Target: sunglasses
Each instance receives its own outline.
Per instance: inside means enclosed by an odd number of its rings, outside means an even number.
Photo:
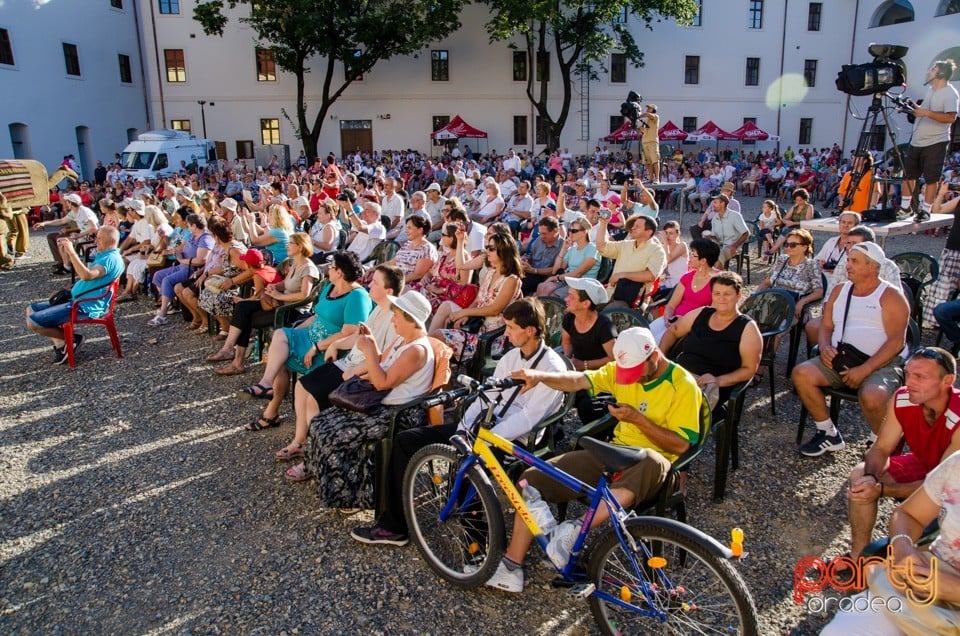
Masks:
[[[955,363],[952,366],[950,362],[938,349],[927,347],[923,347],[914,351],[910,356],[910,358],[921,357],[935,361],[949,374],[956,374]]]
[[[485,250],[488,252],[495,252],[497,248],[496,247],[495,245],[485,245]]]
[[[800,246],[804,246],[804,244],[799,242],[787,242],[783,244],[788,248],[792,248]]]
[[[583,231],[582,229],[575,228],[571,228],[567,231],[572,234],[579,233]]]

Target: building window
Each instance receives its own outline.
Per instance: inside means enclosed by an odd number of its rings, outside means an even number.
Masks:
[[[236,140],[236,154],[238,159],[254,159],[254,144],[252,140]]]
[[[755,117],[743,117],[743,124],[751,123],[756,124],[757,118]],[[754,140],[746,139],[739,142],[745,146],[754,146],[757,142]]]
[[[808,59],[804,61],[804,69],[803,73],[805,81],[808,87],[814,87],[816,84],[816,77],[818,61],[815,60]]]
[[[526,115],[513,116],[513,145],[518,146],[522,146],[528,144],[528,132],[527,123],[528,119]]]
[[[0,29],[0,64],[14,65],[14,58],[8,29]]]
[[[935,16],[940,16],[960,13],[960,0],[941,0],[941,1],[935,13]]]
[[[272,144],[280,144],[280,130],[279,119],[261,119],[260,121],[261,137],[263,145]]]
[[[187,119],[172,119],[171,122],[171,129],[175,130],[184,131],[188,133],[192,133],[191,120]]]
[[[118,58],[120,77],[120,82],[127,84],[132,84],[132,74],[130,58],[128,55],[122,54],[118,54]]]
[[[447,50],[431,50],[431,81],[449,81],[449,54]]]
[[[623,125],[624,121],[624,117],[621,115],[611,115],[609,119],[609,132],[611,133],[619,129]]]
[[[449,123],[451,119],[449,115],[434,115],[431,119],[431,130],[435,132],[445,127]],[[433,146],[442,146],[452,141],[448,139],[433,139]]]
[[[702,26],[702,0],[695,0],[697,10],[695,14],[692,19],[690,26],[698,27]]]
[[[110,0],[110,6],[113,8],[122,10],[123,8],[123,1],[121,0]]]
[[[807,145],[811,144],[813,119],[811,118],[800,118],[799,136],[798,143],[802,145]]]
[[[761,29],[763,21],[763,0],[750,0],[748,18],[748,28],[753,29]]]
[[[68,75],[79,76],[81,75],[78,50],[77,46],[74,44],[63,43],[62,46],[65,60],[66,72]]]
[[[759,81],[760,57],[746,57],[745,86],[759,86]]]
[[[822,9],[822,2],[810,2],[808,10],[808,31],[820,31],[821,27]]]
[[[181,49],[165,49],[164,52],[167,80],[170,83],[181,83],[186,82],[184,51]]]
[[[536,56],[536,69],[535,78],[537,82],[542,82],[540,81],[549,82],[550,80],[550,56],[549,52],[538,52]]]
[[[526,82],[528,77],[528,62],[527,53],[524,51],[513,51],[512,56],[512,63],[513,81],[518,82]]]
[[[257,80],[261,82],[270,81],[276,81],[276,68],[273,51],[269,49],[256,48],[256,58]]]
[[[870,24],[871,28],[886,26],[910,22],[914,21],[914,10],[912,4],[907,0],[887,0],[876,9],[871,19]]]
[[[179,0],[159,0],[159,10],[160,14],[179,14],[180,12]]]
[[[536,118],[536,126],[535,143],[539,145],[546,145],[549,138],[549,133],[547,123],[541,116],[537,115]]]
[[[626,54],[622,53],[611,53],[610,76],[610,83],[626,83],[627,79],[627,63]]]
[[[698,127],[697,122],[697,117],[683,117],[682,128],[684,132],[691,133],[696,131]]]
[[[699,84],[699,76],[700,56],[685,56],[684,84],[691,85]]]
[[[363,52],[359,49],[354,49],[352,52],[352,57],[344,60],[345,81],[363,81],[363,74],[353,69],[359,69],[360,60]]]
[[[626,24],[628,16],[628,11],[627,7],[622,7],[614,18],[612,23],[615,25],[622,24]]]

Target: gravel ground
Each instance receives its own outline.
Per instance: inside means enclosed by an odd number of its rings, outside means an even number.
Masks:
[[[349,528],[370,518],[368,512],[349,518],[321,508],[311,485],[288,485],[272,452],[290,440],[291,425],[251,435],[238,427],[257,416],[259,404],[236,399],[235,391],[257,379],[258,365],[242,377],[218,378],[202,360],[212,345],[208,336],[185,335],[179,319],[160,329],[146,326],[153,306],[145,300],[118,306],[124,358],[115,359],[104,329],[90,327],[75,370],[50,365],[50,344],[23,328],[23,307],[70,283],[66,278],[51,279],[46,242],[34,235],[29,259],[0,277],[0,630],[9,634],[221,633],[228,634],[465,633],[579,634],[596,632],[586,604],[549,587],[552,572],[538,565],[528,566],[527,589],[521,598],[486,589],[462,593],[439,580],[420,561],[416,548],[364,548],[349,538]],[[849,543],[842,483],[864,452],[867,428],[856,408],[845,404],[840,421],[849,449],[814,461],[798,455],[793,444],[799,404],[783,374],[784,345],[777,370],[777,417],[772,416],[766,385],[750,391],[741,426],[741,468],[730,476],[726,502],[711,504],[713,456],[712,442],[696,463],[688,484],[691,523],[726,542],[733,526],[744,528],[748,555],[738,566],[754,594],[766,634],[815,634],[828,617],[808,612],[792,601],[793,565],[801,556],[839,554]],[[919,249],[938,255],[944,239],[921,235],[891,238],[890,253]],[[746,218],[755,218],[761,199],[745,199]],[[758,284],[766,266],[752,276]]]

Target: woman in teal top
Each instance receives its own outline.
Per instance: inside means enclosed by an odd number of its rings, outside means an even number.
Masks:
[[[587,278],[598,279],[601,262],[601,258],[595,245],[591,243],[589,233],[593,226],[583,215],[579,215],[569,223],[568,234],[554,264],[554,275],[548,278],[537,287],[537,296],[546,296],[553,295],[564,298],[569,290],[563,282],[564,275],[573,278]]]
[[[249,236],[252,245],[271,255],[273,260],[268,265],[279,265],[286,257],[286,247],[294,230],[292,218],[283,206],[276,204],[272,204],[267,208],[266,219],[266,228],[261,227],[257,222],[252,212],[246,211],[242,223]]]
[[[373,309],[373,305],[366,290],[356,282],[363,272],[361,263],[354,252],[339,251],[334,254],[333,262],[328,271],[328,281],[321,290],[313,315],[296,328],[284,328],[275,331],[270,346],[264,375],[258,383],[240,391],[240,397],[267,399],[271,401],[258,420],[247,424],[246,429],[253,431],[280,425],[279,409],[288,388],[290,371],[304,375],[325,363],[324,352],[331,343],[358,332],[360,323],[366,320]]]

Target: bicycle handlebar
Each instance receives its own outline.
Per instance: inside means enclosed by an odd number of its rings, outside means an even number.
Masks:
[[[500,390],[522,385],[522,381],[509,378],[489,378],[482,382],[464,374],[457,375],[456,382],[462,386],[425,399],[422,404],[426,408],[449,404],[458,398],[488,390]]]

